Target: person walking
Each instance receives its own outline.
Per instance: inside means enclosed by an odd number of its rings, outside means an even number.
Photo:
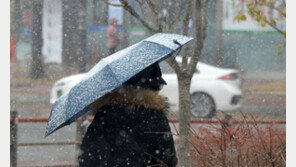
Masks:
[[[162,166],[175,167],[177,164],[177,158],[172,134],[166,114],[168,110],[168,106],[166,98],[157,94],[166,83],[163,78],[158,63],[154,63],[121,85],[122,86],[107,94],[90,105],[91,109],[96,111],[94,119],[88,128],[86,133],[82,141],[78,158],[80,167],[89,166],[87,167],[97,166],[95,167],[107,166],[114,167],[118,166],[122,167],[127,166],[141,167],[148,166]]]
[[[109,52],[108,54],[110,55],[114,53],[115,53],[116,49],[116,48],[119,44],[121,42],[118,36],[118,30],[117,28],[118,24],[118,20],[114,17],[110,19],[109,24],[107,31],[108,40],[107,44],[108,50],[109,48]]]

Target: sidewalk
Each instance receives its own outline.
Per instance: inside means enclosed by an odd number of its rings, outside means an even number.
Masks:
[[[261,80],[278,81],[285,81],[286,79],[286,73],[282,72],[246,72],[242,74],[242,78],[246,79],[247,80],[251,79],[252,80]]]

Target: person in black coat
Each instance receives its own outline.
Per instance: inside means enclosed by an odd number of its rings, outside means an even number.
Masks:
[[[130,166],[134,167],[155,166],[164,166],[173,167],[177,165],[177,158],[173,139],[168,120],[165,114],[167,111],[168,106],[165,98],[157,93],[166,82],[162,79],[160,69],[157,62],[150,66],[123,84],[122,87],[115,90],[91,104],[91,108],[97,112],[94,119],[88,128],[81,144],[80,151],[78,158],[80,166],[97,167],[105,166],[116,167]]]

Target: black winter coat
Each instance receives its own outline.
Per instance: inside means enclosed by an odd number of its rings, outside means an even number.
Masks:
[[[166,106],[165,99],[157,94],[156,92],[145,90],[128,90],[126,94],[117,92],[112,94],[109,102],[98,109],[93,121],[89,127],[85,135],[80,148],[79,163],[80,166],[86,166],[90,167],[94,166],[98,167],[105,166],[113,167],[118,166],[118,167],[129,166],[135,167],[154,166],[167,166],[172,167],[177,165],[177,158],[173,139],[167,117],[165,116]]]

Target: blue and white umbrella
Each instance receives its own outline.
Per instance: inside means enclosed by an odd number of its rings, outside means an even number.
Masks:
[[[89,111],[89,105],[106,94],[117,88],[132,77],[154,63],[162,61],[170,56],[185,44],[193,39],[193,38],[175,34],[158,33],[140,42],[120,51],[113,54],[103,59],[91,69],[81,81],[77,84],[66,94],[60,97],[53,105],[46,129],[45,136],[49,135],[55,131],[67,125],[69,125],[82,115]]]

